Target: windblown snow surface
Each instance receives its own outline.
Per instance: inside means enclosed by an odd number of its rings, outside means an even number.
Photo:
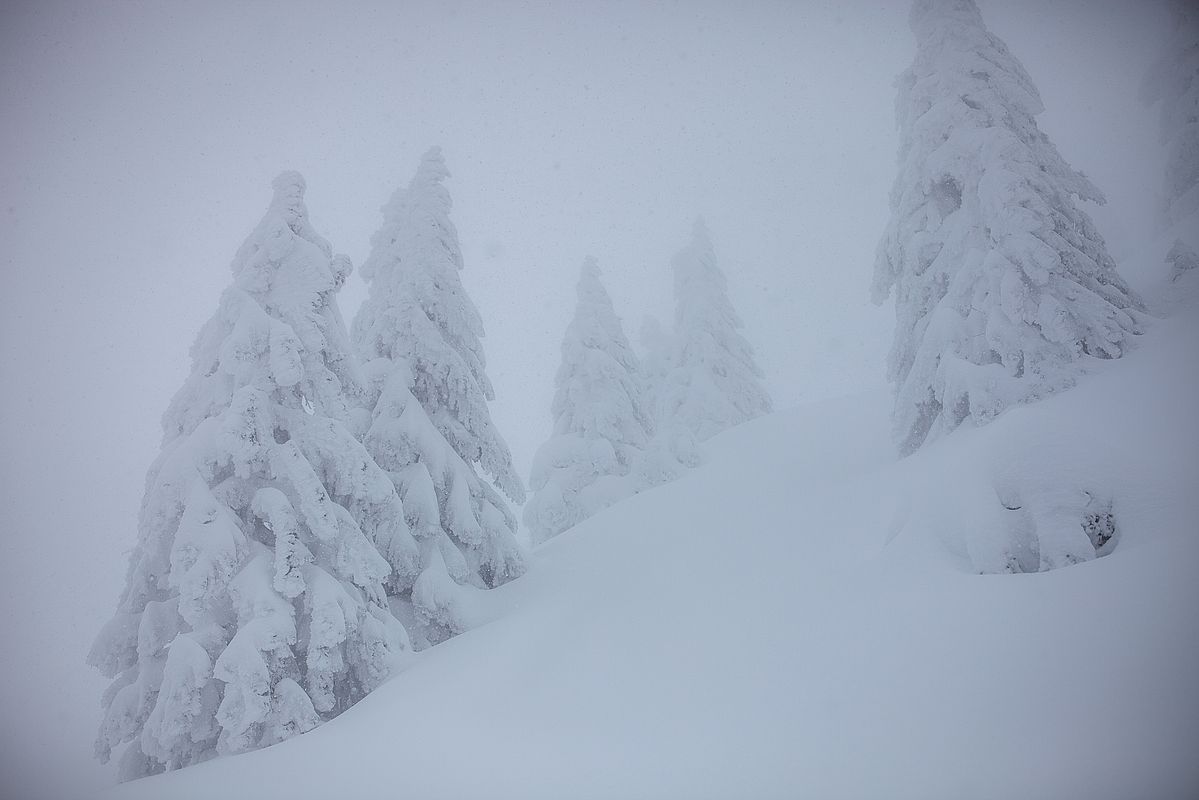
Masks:
[[[709,441],[707,464],[681,480],[626,500],[537,549],[528,574],[491,594],[490,622],[422,653],[413,665],[333,722],[271,748],[123,785],[115,798],[521,798],[1150,798],[1199,796],[1199,291],[1199,274],[1166,284],[1165,242],[1141,264],[1126,265],[1161,313],[1132,354],[1084,377],[1076,387],[1037,404],[1012,410],[984,428],[960,431],[899,462],[887,435],[889,405],[885,395],[851,397],[762,418]],[[1120,537],[1112,555],[1047,573],[977,575],[972,559],[1002,540],[1011,518],[998,497],[1084,490],[1110,494]]]

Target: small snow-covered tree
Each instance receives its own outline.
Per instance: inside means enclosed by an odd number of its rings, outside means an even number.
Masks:
[[[1178,281],[1184,274],[1193,270],[1199,270],[1199,255],[1188,245],[1180,239],[1176,239],[1166,256],[1165,261],[1171,265],[1171,281]]]
[[[593,257],[584,260],[577,288],[577,308],[561,345],[562,359],[555,381],[556,391],[552,405],[554,419],[553,436],[540,447],[535,457],[530,484],[533,494],[524,510],[524,520],[535,544],[556,535],[603,508],[640,490],[633,472],[649,440],[651,423],[642,405],[638,361],[624,333],[609,296],[600,280],[600,271]]]
[[[363,442],[399,489],[419,551],[415,561],[396,563],[387,587],[395,609],[410,624],[417,646],[442,640],[469,627],[476,590],[497,586],[523,573],[524,555],[515,538],[516,520],[506,503],[475,468],[481,468],[512,501],[524,502],[524,488],[513,467],[508,447],[492,422],[487,404],[495,395],[485,371],[481,317],[459,280],[464,263],[451,216],[451,198],[443,182],[449,176],[439,147],[425,153],[410,185],[397,191],[383,209],[384,223],[372,238],[372,251],[361,269],[370,291],[352,326],[354,343],[367,375],[367,402],[372,418]]]
[[[897,114],[900,131],[900,170],[891,195],[892,218],[879,246],[872,293],[879,303],[894,290],[897,324],[887,372],[896,389],[892,430],[903,454],[969,420],[982,424],[1013,404],[1031,401],[1072,384],[1087,360],[1122,356],[1138,329],[1139,302],[1123,281],[1089,217],[1075,205],[1075,198],[1103,203],[1103,195],[1085,176],[1070,167],[1034,121],[1043,106],[1030,78],[1002,41],[988,32],[973,0],[915,0],[910,19],[919,46],[914,64],[898,78]]]
[[[335,296],[351,267],[308,224],[302,176],[290,171],[276,178],[270,210],[238,251],[232,265],[234,279],[192,347],[193,370],[163,416],[163,451],[149,470],[135,547],[116,614],[97,638],[88,661],[114,680],[102,701],[106,711],[97,742],[97,755],[106,762],[113,748],[126,743],[119,774],[129,779],[271,744],[305,731],[350,706],[391,674],[411,649],[406,631],[388,610],[383,585],[390,568],[379,552],[414,551],[401,502],[388,478],[350,432],[348,395],[361,390]]]
[[[1199,209],[1199,10],[1192,1],[1176,0],[1172,3],[1172,27],[1170,40],[1146,76],[1141,88],[1141,98],[1147,105],[1160,102],[1161,138],[1167,149],[1167,162],[1162,200],[1162,212],[1167,224],[1179,223]]]
[[[690,432],[697,441],[703,441],[725,429],[769,412],[772,403],[760,380],[762,373],[754,359],[753,348],[739,332],[743,326],[728,297],[726,277],[720,269],[704,221],[696,220],[691,242],[675,256],[672,262],[676,304],[673,367],[658,391],[656,418],[665,425],[678,426]]]

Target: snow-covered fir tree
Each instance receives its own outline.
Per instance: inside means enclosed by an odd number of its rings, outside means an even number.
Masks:
[[[398,487],[418,549],[414,560],[397,563],[387,586],[396,613],[406,620],[418,646],[440,641],[469,627],[479,589],[494,587],[522,574],[525,556],[515,537],[516,518],[481,470],[514,502],[524,502],[524,486],[513,468],[509,449],[490,418],[487,402],[495,397],[485,370],[481,317],[460,282],[463,260],[455,227],[450,218],[451,198],[443,182],[449,176],[440,149],[435,146],[425,154],[409,186],[397,190],[383,210],[384,223],[372,238],[372,251],[361,269],[370,293],[353,322],[353,340],[367,376],[367,405],[372,414],[364,444]]]
[[[640,490],[634,466],[640,465],[652,426],[643,406],[638,361],[624,333],[609,296],[601,282],[598,264],[590,257],[584,261],[578,285],[576,314],[567,328],[561,348],[562,360],[555,379],[556,390],[551,409],[554,418],[553,433],[535,455],[530,484],[533,493],[524,510],[524,519],[535,545],[562,532],[599,510]]]
[[[1199,7],[1190,0],[1175,0],[1172,4],[1172,26],[1170,40],[1146,76],[1141,89],[1142,100],[1149,104],[1160,103],[1161,140],[1167,149],[1167,162],[1161,202],[1164,221],[1168,224],[1178,223],[1199,209]]]
[[[1100,235],[1075,199],[1103,202],[1103,196],[1087,177],[1071,168],[1034,121],[1043,106],[1031,79],[1003,42],[988,32],[973,0],[915,0],[910,19],[919,46],[914,64],[897,79],[900,171],[891,193],[892,218],[879,246],[872,292],[880,303],[894,290],[897,324],[887,372],[896,389],[892,431],[904,455],[968,420],[983,424],[1013,404],[1031,401],[1070,385],[1089,359],[1118,357],[1128,349],[1130,336],[1138,332],[1138,301],[1117,273]]]
[[[665,330],[657,317],[648,315],[643,318],[638,337],[641,349],[640,370],[641,388],[644,405],[652,421],[665,416],[658,409],[668,378],[674,370],[677,347],[671,335]]]
[[[677,479],[689,468],[702,464],[702,456],[694,433],[686,423],[672,413],[675,408],[674,401],[686,395],[686,374],[677,368],[680,349],[675,337],[665,330],[657,317],[647,316],[643,318],[639,334],[639,341],[643,355],[640,361],[639,383],[644,407],[651,422],[652,436],[634,469],[639,483],[646,488]]]
[[[403,664],[411,648],[406,630],[388,610],[383,583],[390,570],[381,553],[415,550],[394,485],[348,429],[351,396],[361,389],[335,296],[351,267],[310,227],[305,206],[303,177],[291,171],[274,180],[274,198],[265,216],[232,261],[233,281],[192,347],[192,372],[165,412],[163,450],[148,472],[136,543],[116,614],[96,640],[88,661],[114,680],[103,699],[105,711],[96,750],[103,762],[121,745],[120,776],[129,779],[267,745],[305,731],[349,707]]]
[[[727,279],[719,267],[704,221],[698,219],[693,226],[692,240],[673,259],[675,307],[674,352],[671,369],[663,385],[656,390],[656,422],[687,431],[701,442],[721,431],[771,411],[771,401],[760,381],[762,374],[754,359],[753,348],[739,332],[743,326],[728,297]]]
[[[651,450],[669,445],[671,439],[682,438],[689,466],[696,466],[700,461],[694,435],[688,427],[670,416],[671,400],[681,395],[681,390],[677,388],[676,381],[681,381],[681,371],[677,370],[680,347],[674,335],[665,329],[657,317],[646,314],[639,329],[638,340],[641,350],[639,381],[644,407],[650,420],[653,433],[649,446]]]

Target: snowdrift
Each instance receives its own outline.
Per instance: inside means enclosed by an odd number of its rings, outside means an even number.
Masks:
[[[858,396],[763,418],[710,441],[707,467],[602,512],[538,549],[528,575],[496,591],[492,621],[420,654],[414,665],[334,721],[278,746],[123,785],[108,795],[115,798],[521,798],[1145,798],[1193,796],[1199,785],[1199,455],[1199,318],[1194,301],[1196,276],[1185,276],[1175,291],[1192,299],[1140,338],[1137,351],[1042,403],[1008,412],[986,428],[962,431],[899,463],[888,440],[886,397]],[[1095,497],[1111,515],[1116,535],[1100,550],[1107,556],[1046,572],[979,574],[1053,559],[1055,513],[1086,508]]]

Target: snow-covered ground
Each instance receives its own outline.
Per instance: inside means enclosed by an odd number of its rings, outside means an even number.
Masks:
[[[1199,407],[1199,274],[1162,288],[1164,243],[1128,271],[1166,318],[1153,323],[1133,354],[1083,379],[1075,389],[1006,414],[986,428],[960,431],[897,463],[887,430],[888,398],[866,394],[774,414],[711,440],[707,465],[675,482],[622,502],[536,550],[530,574],[496,591],[493,621],[422,653],[415,664],[338,719],[278,746],[123,785],[112,796],[120,798],[541,798],[1182,798],[1199,789]],[[1048,573],[977,575],[1011,530],[1013,497],[1034,510],[1082,490],[1110,497],[1120,537],[1112,555]]]

